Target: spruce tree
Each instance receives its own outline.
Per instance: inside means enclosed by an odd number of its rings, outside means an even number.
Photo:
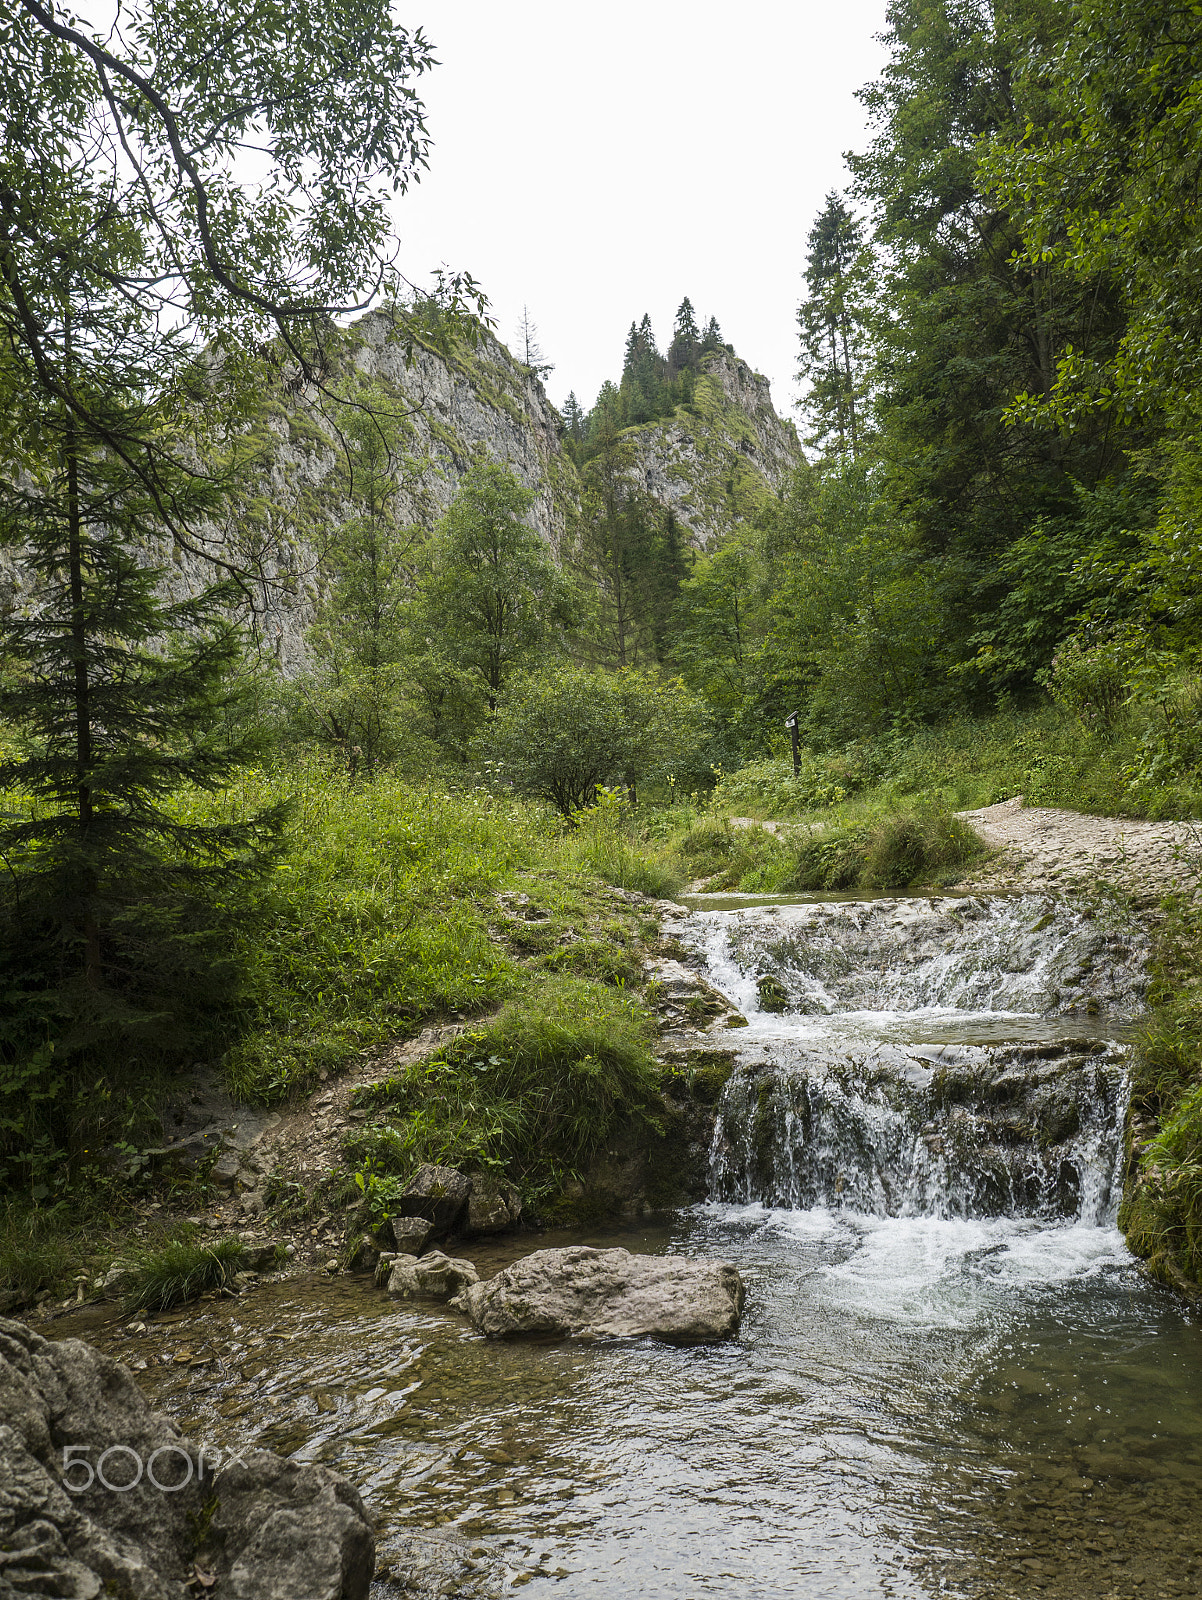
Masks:
[[[4,623],[0,722],[20,731],[17,749],[0,764],[0,786],[11,796],[0,839],[8,870],[0,887],[0,980],[8,997],[0,1037],[0,1119],[10,1160],[34,1174],[73,1138],[72,1102],[86,1091],[99,1106],[115,1084],[202,1042],[234,978],[218,930],[239,881],[257,875],[271,857],[281,816],[272,810],[243,821],[196,821],[179,804],[180,791],[220,789],[244,753],[229,727],[237,721],[240,636],[232,619],[239,592],[227,579],[172,599],[156,554],[164,549],[158,496],[170,496],[174,514],[194,520],[215,509],[221,480],[157,461],[152,494],[123,458],[88,434],[72,411],[51,407],[42,415],[37,454],[0,501],[4,544],[19,550],[32,583],[27,610]],[[137,447],[162,449],[171,439],[173,418],[111,385],[103,395],[85,394],[84,416],[96,416],[135,460]],[[49,1035],[62,1094],[42,1098]]]
[[[871,262],[863,241],[863,229],[837,192],[831,191],[808,237],[808,256],[805,274],[809,294],[798,310],[801,346],[799,378],[809,386],[801,405],[813,425],[808,443],[839,456],[858,457],[862,440],[869,345]]]
[[[700,351],[701,335],[696,323],[694,309],[689,298],[685,297],[678,308],[674,319],[672,343],[669,348],[668,359],[669,372],[672,376],[695,365]]]
[[[724,348],[724,343],[720,327],[716,318],[711,316],[705,330],[702,340],[702,353],[708,353]]]

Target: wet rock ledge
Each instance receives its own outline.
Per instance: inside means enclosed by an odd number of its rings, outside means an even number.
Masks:
[[[37,1594],[84,1600],[111,1594],[142,1600],[186,1600],[200,1592],[220,1600],[366,1600],[376,1551],[370,1521],[358,1493],[348,1481],[323,1468],[286,1462],[269,1451],[249,1448],[227,1461],[185,1436],[150,1406],[123,1365],[76,1339],[51,1344],[20,1323],[0,1318],[0,1597]]]

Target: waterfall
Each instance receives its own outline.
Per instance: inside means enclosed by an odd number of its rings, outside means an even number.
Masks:
[[[799,1209],[819,1206],[881,1217],[1029,1218],[1099,1226],[1112,1223],[1120,1196],[1123,1134],[1128,1092],[1124,1026],[1139,1013],[1144,989],[1142,940],[1118,915],[1038,897],[878,900],[696,912],[673,931],[704,960],[709,982],[741,1010],[749,1026],[729,1035],[738,1063],[720,1102],[711,1155],[712,1198]]]

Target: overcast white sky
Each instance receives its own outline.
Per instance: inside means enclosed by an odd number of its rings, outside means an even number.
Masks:
[[[561,407],[570,388],[590,407],[604,378],[618,378],[628,324],[649,311],[662,347],[681,297],[690,296],[700,318],[715,315],[739,354],[771,379],[776,408],[786,414],[795,397],[795,311],[800,296],[805,237],[828,189],[846,184],[843,151],[865,145],[864,115],[853,91],[877,73],[885,55],[874,37],[884,26],[885,0],[748,0],[739,5],[675,0],[612,0],[584,5],[555,0],[399,0],[399,13],[434,42],[441,65],[420,83],[434,144],[429,170],[397,207],[404,271],[416,282],[441,262],[475,273],[491,300],[499,334],[512,348],[523,303],[538,326],[543,355],[557,367],[547,380],[548,395]]]

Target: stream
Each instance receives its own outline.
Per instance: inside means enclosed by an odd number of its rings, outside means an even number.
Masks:
[[[1116,912],[1031,897],[700,903],[666,927],[749,1023],[720,1036],[739,1056],[719,1109],[711,1160],[711,1199],[662,1226],[589,1234],[584,1242],[733,1259],[749,1285],[741,1337],[721,1347],[486,1343],[453,1312],[395,1304],[356,1277],[293,1280],[154,1320],[142,1335],[113,1330],[105,1342],[184,1429],[226,1450],[254,1442],[344,1471],[364,1492],[379,1517],[381,1573],[373,1594],[493,1594],[533,1582],[562,1597],[661,1597],[1158,1596],[1202,1593],[1202,1329],[1183,1304],[1141,1278],[1116,1228],[1128,1088],[1125,1043],[1142,1004],[1144,944]],[[549,1233],[464,1248],[485,1277],[521,1253],[569,1240]]]

